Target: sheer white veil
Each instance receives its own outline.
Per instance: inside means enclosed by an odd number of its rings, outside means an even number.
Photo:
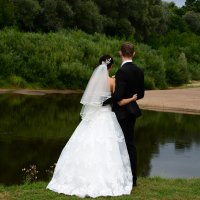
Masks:
[[[82,109],[80,114],[82,118],[86,117],[91,117],[91,113],[92,114],[97,111],[98,108],[101,107],[103,102],[107,99],[111,97],[111,93],[109,85],[109,79],[107,67],[106,63],[103,63],[97,67],[94,71],[90,79],[82,97],[80,103],[83,104]]]

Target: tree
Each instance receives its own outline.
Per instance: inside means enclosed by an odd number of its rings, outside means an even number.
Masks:
[[[116,25],[116,31],[118,35],[127,37],[132,36],[135,34],[135,30],[133,26],[132,26],[130,21],[128,19],[124,18],[120,19],[119,19]]]
[[[157,33],[158,29],[158,28],[163,22],[163,15],[162,4],[161,0],[146,0],[140,1],[142,0],[138,0],[132,1],[134,0],[128,0],[125,7],[125,5],[124,4],[123,15],[129,16],[128,17],[128,18],[131,22],[132,26],[135,28],[136,32],[136,39],[144,41],[148,41],[151,35]],[[121,4],[126,1],[121,0]]]
[[[56,9],[58,14],[58,18],[62,21],[63,25],[63,27],[68,28],[66,27],[71,27],[73,24],[74,17],[74,13],[71,6],[64,0],[57,0],[57,9]]]
[[[62,28],[67,28],[71,26],[72,26],[74,13],[72,10],[71,6],[64,0],[56,0],[58,1],[50,0],[42,0],[41,4],[42,10],[41,14],[38,20],[37,19],[39,26],[40,27],[45,31],[49,31],[53,30],[54,31],[58,30]]]
[[[103,24],[104,20],[103,16],[100,14],[98,6],[92,1],[91,0],[87,0],[85,1],[79,1],[74,9],[75,13],[75,25],[79,28],[88,33],[101,32],[102,32],[103,28]]]
[[[144,41],[148,41],[152,34],[165,32],[165,27],[163,26],[164,22],[164,14],[161,0],[123,0],[115,0],[111,1],[103,0],[95,0],[95,1],[99,7],[101,14],[106,17],[107,23],[105,26],[106,33],[112,35],[114,34],[117,35],[119,29],[119,36],[123,31],[123,35],[133,34],[135,30],[135,37],[139,40]],[[125,26],[126,23],[129,27],[128,30],[121,28]],[[125,24],[121,23],[124,21]]]
[[[200,12],[200,0],[186,0],[185,4],[186,10],[191,11],[192,10],[196,12]]]
[[[172,85],[180,85],[188,82],[189,78],[188,65],[186,57],[185,58],[185,53],[181,52],[183,53],[180,53],[177,64],[174,59],[173,61],[172,59],[171,64],[169,61],[166,72],[167,82]]]
[[[188,11],[183,17],[192,31],[197,34],[199,35],[200,33],[200,13],[199,13],[192,11]]]
[[[9,26],[14,24],[14,6],[12,1],[10,0],[0,0],[0,29],[6,26]]]
[[[36,0],[14,0],[15,12],[15,16],[18,26],[23,30],[27,31],[31,31],[35,30],[35,21],[37,17],[41,11],[41,8],[38,1]]]
[[[119,0],[114,0],[110,1],[106,0],[94,0],[94,1],[97,5],[99,9],[100,14],[104,17],[103,26],[104,30],[106,34],[111,35],[113,36],[118,34],[117,30],[117,26],[116,28],[119,18],[119,14],[118,10]],[[126,18],[127,20],[127,17]]]

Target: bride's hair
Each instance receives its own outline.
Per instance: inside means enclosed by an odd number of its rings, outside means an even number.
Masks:
[[[103,63],[107,65],[107,69],[110,69],[112,65],[114,62],[113,58],[109,55],[107,53],[106,55],[102,55],[99,60],[99,64],[103,64]]]

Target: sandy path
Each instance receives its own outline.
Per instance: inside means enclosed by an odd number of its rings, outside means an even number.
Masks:
[[[145,97],[137,102],[139,103],[139,104],[141,108],[149,110],[154,110],[170,112],[189,113],[196,114],[200,115],[200,87],[196,88],[177,89],[163,90],[156,90],[146,91],[145,93]]]
[[[176,89],[164,90],[156,90],[146,91],[145,93],[145,97],[137,102],[139,103],[139,104],[141,108],[149,110],[153,110],[170,112],[187,113],[200,115],[200,87],[195,87],[197,88]],[[51,94],[55,93],[64,94],[80,93],[83,91],[77,90],[78,91],[72,90],[36,90],[20,89],[22,90],[14,89],[0,89],[0,94],[11,93],[21,94],[34,95],[40,95]]]

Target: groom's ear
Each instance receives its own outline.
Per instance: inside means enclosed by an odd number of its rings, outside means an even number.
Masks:
[[[122,56],[122,52],[120,50],[118,53],[120,57]]]
[[[133,57],[134,57],[136,53],[134,51],[133,53]]]

